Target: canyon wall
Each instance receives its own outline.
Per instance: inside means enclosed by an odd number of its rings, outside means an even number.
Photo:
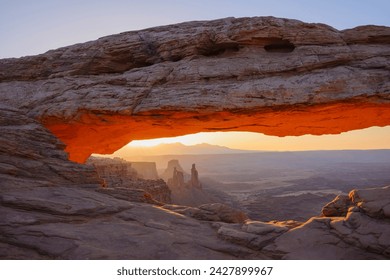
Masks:
[[[105,188],[98,191],[113,195],[118,198],[123,198],[130,201],[135,201],[153,203],[158,204],[171,203],[171,192],[166,183],[157,177],[156,167],[155,163],[136,163],[138,168],[134,168],[135,163],[129,162],[119,158],[106,158],[90,157],[87,162],[87,163],[95,168],[99,177],[104,181],[103,186]],[[148,175],[155,175],[156,176],[149,176],[153,179],[143,179]],[[144,174],[138,174],[139,169]]]
[[[159,177],[157,171],[156,163],[154,162],[131,162],[132,168],[134,168],[137,172],[139,178],[147,179],[151,180],[155,180],[159,179]]]

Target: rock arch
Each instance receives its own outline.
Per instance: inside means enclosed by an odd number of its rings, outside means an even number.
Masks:
[[[38,120],[66,144],[66,150],[73,161],[82,162],[92,153],[111,153],[132,140],[181,135],[203,131],[251,131],[280,136],[311,134],[328,134],[369,127],[390,125],[390,27],[366,26],[340,31],[322,24],[309,24],[298,21],[268,17],[253,18],[230,18],[212,21],[184,23],[109,36],[93,41],[53,50],[41,55],[20,58],[0,60],[0,99],[2,104],[15,107]]]

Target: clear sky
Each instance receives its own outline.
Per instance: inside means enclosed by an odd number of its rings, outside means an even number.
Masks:
[[[320,136],[306,135],[297,137],[295,136],[282,137],[268,136],[260,133],[238,132],[224,132],[202,133],[169,138],[164,138],[131,142],[129,146],[153,146],[162,143],[171,143],[180,142],[186,145],[192,145],[204,143],[225,146],[235,149],[253,150],[287,151],[292,150],[296,151],[307,150],[329,150],[352,149],[390,149],[390,131],[389,127],[383,128],[375,127],[365,129],[352,131],[335,135],[324,135]]]
[[[206,20],[232,16],[236,17],[253,16],[270,16],[293,18],[308,22],[320,22],[328,24],[338,29],[344,29],[366,24],[373,24],[390,26],[390,0],[384,0],[293,0],[168,0],[33,0],[0,0],[0,57],[19,57],[25,55],[42,53],[51,49],[95,39],[100,37],[125,31],[141,29],[154,26],[193,20]]]
[[[232,16],[236,17],[255,16],[271,16],[292,18],[308,22],[321,22],[332,26],[338,29],[348,29],[359,25],[372,24],[390,26],[390,0],[372,0],[368,1],[350,0],[265,0],[198,0],[194,1],[188,0],[85,0],[0,0],[0,58],[39,54],[51,49],[96,39],[103,36],[131,30],[136,30],[156,26],[194,20],[207,20]],[[344,148],[390,148],[390,127],[384,128],[371,128],[366,130],[350,132],[335,136],[272,137],[250,133],[202,134],[179,139],[183,142],[189,144],[205,142],[229,146],[233,148],[241,148],[245,145],[250,149],[292,150],[303,149],[298,146],[309,149]],[[164,140],[170,142],[177,140]]]

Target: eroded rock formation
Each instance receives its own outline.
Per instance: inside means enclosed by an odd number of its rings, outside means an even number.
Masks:
[[[112,153],[132,140],[181,135],[203,131],[252,131],[281,136],[292,135],[338,133],[349,130],[390,124],[389,86],[390,66],[390,28],[381,26],[364,26],[342,31],[322,24],[310,24],[292,20],[269,17],[251,18],[228,18],[214,21],[192,22],[112,35],[93,41],[53,50],[41,55],[20,58],[0,60],[0,103],[20,109],[29,116],[39,120],[65,144],[71,160],[82,162],[92,153]]]
[[[168,161],[166,169],[160,175],[160,177],[166,181],[166,182],[173,177],[174,171],[176,169],[178,171],[182,172],[184,176],[184,170],[181,166],[178,160],[174,159]],[[187,176],[189,175],[185,174],[187,178]]]
[[[191,186],[189,187],[201,189],[201,184],[199,180],[199,177],[198,172],[195,166],[195,164],[192,164],[191,173],[191,178],[189,183],[187,183]]]
[[[101,193],[103,183],[93,167],[69,161],[65,149],[72,160],[82,162],[92,153],[110,153],[131,140],[182,134],[201,131],[234,130],[257,131],[277,135],[289,135],[333,133],[376,125],[390,125],[389,102],[389,63],[390,29],[386,27],[366,26],[340,32],[328,26],[274,18],[228,19],[208,22],[194,22],[120,34],[48,52],[39,56],[0,60],[0,259],[265,259],[269,258],[318,259],[324,258],[339,259],[390,258],[389,222],[390,188],[353,191],[349,195],[349,207],[345,217],[314,217],[301,225],[294,223],[267,223],[246,220],[239,212],[214,204],[198,208],[165,208],[144,203],[130,202],[123,198],[127,193]],[[239,217],[226,223],[232,217]]]
[[[243,213],[219,204],[206,205],[198,208],[192,207],[169,206],[159,207],[143,203],[129,202],[115,195],[100,192],[101,182],[94,169],[67,160],[61,143],[36,121],[23,115],[22,111],[1,107],[0,116],[1,133],[0,166],[1,187],[0,192],[0,259],[173,259],[231,259],[235,258],[256,259],[278,258],[299,259],[381,259],[390,257],[389,223],[390,187],[352,191],[349,195],[349,208],[345,217],[314,217],[302,225],[291,223],[267,223],[247,220]]]
[[[96,169],[98,176],[104,180],[104,186],[113,188],[117,187],[121,187],[128,182],[138,179],[137,171],[133,168],[131,163],[126,161],[119,158],[113,158],[115,159],[108,158],[104,158],[90,157],[87,162],[88,165],[92,165]]]
[[[138,177],[143,179],[150,180],[158,180],[159,178],[157,171],[156,164],[155,162],[131,162],[132,168],[133,168],[137,171]]]
[[[131,201],[152,203],[157,204],[171,203],[171,192],[166,183],[162,179],[152,180],[143,179],[145,175],[154,174],[153,170],[155,170],[155,163],[141,163],[137,166],[139,171],[140,167],[144,167],[140,170],[144,173],[140,176],[133,167],[134,163],[129,162],[119,158],[104,158],[90,157],[87,163],[93,166],[96,170],[99,177],[104,180],[103,187],[105,189],[99,189],[99,191],[113,196],[117,198],[123,199]],[[154,168],[150,168],[151,165]]]
[[[390,187],[351,191],[349,195],[351,206],[348,210],[346,217],[315,217],[302,224],[290,222],[284,223],[268,223],[247,220],[238,224],[214,223],[213,225],[217,230],[218,235],[221,239],[253,249],[255,248],[268,256],[273,258],[294,259],[388,259],[390,255],[390,241],[388,237],[390,233],[390,226],[388,208],[390,197]]]
[[[172,189],[177,189],[184,188],[185,186],[184,177],[184,173],[181,171],[180,171],[176,169],[178,168],[174,167],[172,178],[168,179],[168,186]]]
[[[322,208],[322,215],[328,217],[335,217],[346,216],[349,208],[352,204],[348,196],[346,195],[338,195],[334,200],[330,202]]]
[[[221,200],[203,190],[201,183],[199,180],[199,175],[196,169],[195,164],[192,164],[191,175],[185,172],[181,166],[178,160],[169,160],[167,167],[161,175],[161,177],[165,179],[171,191],[172,203],[181,205],[192,206],[196,207],[205,204],[209,204],[221,201]]]
[[[203,189],[199,180],[199,175],[194,163],[192,164],[191,175],[185,173],[178,160],[170,160],[165,170],[161,175],[172,189],[177,190],[185,188],[191,189],[192,188]],[[189,177],[188,181],[185,179]]]

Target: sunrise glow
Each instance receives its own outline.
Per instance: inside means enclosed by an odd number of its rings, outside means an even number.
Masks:
[[[270,136],[259,133],[243,132],[204,132],[176,137],[152,139],[148,140],[138,140],[130,142],[127,146],[134,147],[152,147],[160,144],[181,143],[185,145],[195,145],[205,143],[224,146],[234,149],[249,150],[289,151],[288,150],[296,151],[309,150],[331,150],[354,149],[390,149],[390,126],[385,127],[373,127],[365,129],[351,131],[334,135],[327,135],[315,136],[311,135],[282,137]]]

